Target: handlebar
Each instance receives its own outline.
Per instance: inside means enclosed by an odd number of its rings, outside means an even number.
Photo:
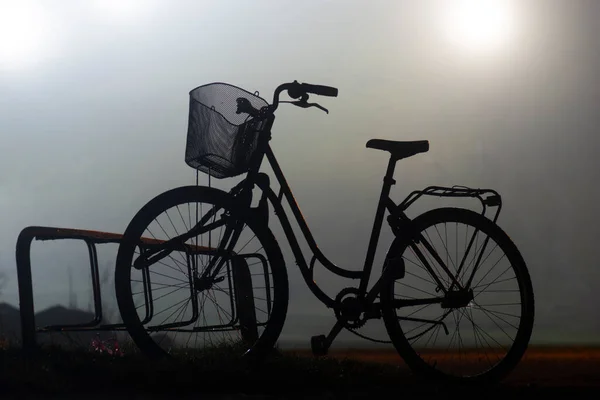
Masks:
[[[238,97],[237,102],[238,102],[237,113],[245,112],[255,117],[263,118],[275,112],[279,105],[279,97],[282,91],[288,91],[289,97],[300,100],[292,103],[298,106],[305,107],[316,106],[326,111],[327,110],[317,104],[312,104],[306,103],[310,94],[332,97],[337,97],[339,89],[329,86],[295,82],[285,83],[278,86],[274,92],[272,104],[263,108],[262,110],[258,110],[253,107],[247,99]]]
[[[305,93],[310,93],[323,96],[337,97],[338,93],[338,89],[337,88],[321,85],[317,85],[305,83],[301,83],[300,86],[301,90]],[[294,97],[291,94],[290,97]]]
[[[282,91],[286,90],[291,98],[300,98],[304,97],[307,99],[309,93],[319,95],[333,97],[337,97],[338,93],[338,89],[333,87],[321,85],[317,85],[305,83],[299,83],[296,81],[289,83],[285,83],[281,85],[275,90],[272,105],[274,112],[277,108],[279,103],[279,96]]]

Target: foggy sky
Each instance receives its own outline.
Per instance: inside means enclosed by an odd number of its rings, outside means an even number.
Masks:
[[[36,64],[18,69],[0,69],[0,210],[0,268],[11,278],[0,300],[18,304],[14,252],[17,235],[27,225],[41,225],[123,232],[133,215],[153,197],[166,190],[195,182],[195,172],[184,163],[189,90],[217,80],[258,92],[270,102],[276,85],[293,80],[339,87],[339,98],[318,98],[330,113],[281,106],[273,130],[272,146],[321,250],[336,264],[349,269],[361,269],[387,161],[385,153],[364,147],[370,138],[430,141],[430,152],[398,162],[393,198],[399,201],[411,191],[430,185],[463,185],[497,189],[505,202],[498,222],[520,248],[532,276],[537,316],[532,340],[598,340],[600,327],[597,317],[600,248],[598,244],[600,191],[595,184],[599,165],[600,87],[597,76],[600,66],[599,25],[600,1],[514,1],[517,32],[510,45],[498,52],[465,53],[440,38],[436,17],[441,1],[152,1],[129,17],[109,14],[80,1],[43,1],[49,19],[46,51]],[[85,246],[78,244],[34,243],[33,262],[36,310],[68,301],[68,267],[72,268],[80,306],[86,306],[90,294]],[[290,325],[295,315],[331,315],[305,287],[278,223],[272,218],[290,273]],[[331,294],[356,282],[337,279],[320,268],[315,277]],[[111,268],[117,248],[109,245],[100,251],[102,268]],[[384,228],[376,259],[378,267],[391,241],[390,229]],[[445,203],[435,200],[415,204],[409,216]],[[228,188],[238,180],[211,180],[214,186]]]

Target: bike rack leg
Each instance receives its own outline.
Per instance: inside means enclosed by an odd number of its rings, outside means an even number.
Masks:
[[[21,323],[21,327],[22,347],[25,352],[33,352],[39,348],[36,339],[37,334],[35,320],[35,315],[31,266],[31,244],[36,237],[42,231],[47,231],[50,229],[33,226],[22,229],[17,240],[16,249],[16,260],[19,294],[19,307]],[[51,330],[55,329],[93,327],[101,323],[102,317],[101,296],[97,255],[95,245],[92,240],[84,239],[87,245],[90,259],[94,301],[95,309],[95,317],[93,321],[86,323],[69,326],[55,326],[45,327]]]
[[[78,240],[82,240],[86,243],[88,250],[91,271],[92,291],[94,303],[94,317],[91,321],[82,323],[62,325],[52,325],[42,328],[46,331],[52,331],[56,330],[60,331],[71,330],[81,328],[93,328],[98,326],[102,321],[102,316],[101,293],[98,262],[96,247],[95,243],[91,240],[87,239],[76,239]]]
[[[19,304],[21,324],[22,348],[27,352],[33,352],[37,349],[35,323],[33,293],[30,254],[31,243],[35,236],[35,227],[29,227],[21,231],[18,238],[16,248],[16,258],[19,294]]]
[[[92,241],[88,240],[84,240],[88,247],[89,256],[91,268],[92,283],[95,313],[95,319],[89,324],[99,325],[102,321],[102,308],[101,293],[98,262],[96,247]]]

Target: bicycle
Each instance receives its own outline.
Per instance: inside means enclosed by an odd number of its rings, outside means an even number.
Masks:
[[[194,349],[199,355],[215,346],[229,349],[241,359],[263,360],[278,340],[286,318],[289,292],[286,265],[278,243],[269,227],[269,203],[280,222],[304,280],[314,295],[336,314],[336,322],[329,334],[310,338],[314,355],[324,355],[342,328],[356,333],[370,319],[382,319],[391,344],[418,376],[464,382],[500,381],[519,363],[530,341],[534,317],[533,289],[526,264],[517,247],[496,223],[501,207],[501,197],[495,190],[433,186],[411,193],[398,205],[389,197],[396,161],[429,151],[428,140],[407,142],[372,139],[365,146],[390,153],[363,269],[351,270],[334,265],[319,249],[270,146],[271,130],[279,104],[287,103],[303,108],[316,107],[328,113],[319,103],[308,103],[309,94],[337,97],[337,88],[294,82],[277,86],[271,105],[255,93],[224,83],[211,83],[191,90],[185,161],[191,167],[208,174],[209,186],[192,185],[174,188],[156,196],[139,210],[127,227],[118,250],[115,274],[115,285],[119,309],[130,336],[147,356],[159,358]],[[411,220],[404,211],[422,195],[477,198],[484,208],[481,214],[465,208],[445,207],[429,210]],[[359,285],[343,289],[331,298],[312,280],[316,261],[338,276],[359,281]],[[375,253],[386,210],[387,221],[394,235],[378,280],[368,289]],[[446,249],[445,259],[437,251],[428,229],[434,227],[438,237],[443,240],[438,224],[444,224],[444,236],[448,238],[448,224],[456,225],[457,230]],[[307,263],[283,206],[284,196],[313,255]],[[485,275],[481,268],[492,253],[482,258],[488,244],[503,251],[502,256]],[[210,186],[211,177],[220,179],[247,175],[227,192]],[[281,188],[277,195],[271,187],[269,175],[258,170],[266,157]],[[157,301],[176,294],[182,296],[161,312],[156,312]],[[510,265],[499,274],[491,273],[502,259],[507,258]],[[502,322],[517,330],[513,337],[498,325]],[[485,216],[486,208],[498,207],[493,220]],[[214,342],[211,335],[226,332],[225,338]],[[450,246],[457,248],[456,260],[447,253]],[[256,248],[244,251],[253,239],[259,240]],[[279,101],[284,90],[293,101]],[[464,237],[458,230],[459,223],[467,225]],[[469,335],[461,335],[460,328],[473,328]],[[492,287],[491,297],[483,296],[483,290]],[[415,287],[422,282],[431,284],[429,289]],[[499,305],[509,307],[507,312],[496,311]],[[502,294],[513,295],[507,300],[497,300]],[[178,230],[173,222],[181,220],[183,227]],[[464,250],[459,264],[459,241]],[[482,245],[479,240],[480,232],[487,235]],[[493,328],[491,333],[481,330],[488,325]],[[447,325],[456,325],[452,335]],[[501,348],[487,351],[495,343]],[[479,257],[470,253],[481,249]],[[158,315],[170,312],[164,320]],[[515,282],[517,289],[506,289]],[[482,348],[484,355],[473,354]],[[474,229],[468,241],[469,227]],[[246,227],[251,233],[241,235]],[[216,319],[211,325],[206,317]],[[437,319],[429,314],[439,312]]]

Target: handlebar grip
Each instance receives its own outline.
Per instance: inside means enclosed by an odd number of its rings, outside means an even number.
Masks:
[[[317,85],[302,83],[301,86],[306,93],[310,93],[323,96],[337,97],[338,93],[338,89],[333,87],[321,85]]]

